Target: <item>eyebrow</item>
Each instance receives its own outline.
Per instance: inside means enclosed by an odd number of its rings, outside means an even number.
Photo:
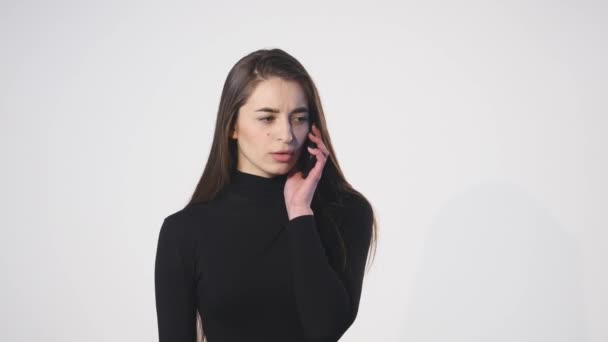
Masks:
[[[275,108],[264,107],[256,110],[254,111],[256,112],[262,112],[279,113],[279,110]],[[308,113],[308,109],[306,106],[302,106],[294,109],[291,113],[291,114],[300,113]]]

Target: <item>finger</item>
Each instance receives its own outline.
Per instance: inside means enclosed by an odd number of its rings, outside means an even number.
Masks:
[[[314,154],[317,159],[317,161],[312,169],[310,170],[309,175],[314,173],[314,179],[316,180],[320,179],[325,163],[326,159],[322,152],[317,149],[314,149],[309,147],[310,154]]]
[[[325,145],[323,144],[321,144],[321,150],[322,150],[325,157],[327,158],[329,156],[329,152]]]
[[[317,144],[317,148],[320,148],[323,152],[326,157],[329,155],[329,152],[322,139],[321,138],[316,136],[311,133],[309,133],[313,141]]]
[[[316,156],[318,155],[318,151],[320,151],[316,148],[310,147],[312,146],[307,146],[307,148],[309,152],[310,153]]]
[[[326,159],[326,157],[323,153],[322,151],[317,148],[313,148],[309,146],[308,149],[310,153],[314,155],[318,158]]]
[[[327,157],[320,149],[316,148],[308,147],[308,151],[309,150],[311,154],[315,155],[319,160],[320,157],[323,161],[324,163],[327,158]]]

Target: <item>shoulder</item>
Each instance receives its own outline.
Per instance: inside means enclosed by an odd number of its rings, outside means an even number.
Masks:
[[[374,215],[373,209],[371,204],[366,197],[361,194],[349,194],[344,199],[343,216],[342,220],[344,232],[361,236],[361,235],[365,236],[371,234]]]
[[[164,238],[177,239],[190,239],[199,233],[209,219],[209,209],[207,205],[201,204],[197,204],[195,205],[190,205],[169,214],[164,218],[160,233]]]
[[[369,217],[373,216],[373,212],[372,205],[364,195],[360,194],[354,194],[350,193],[344,197],[344,211],[345,215],[351,216],[364,217],[369,216]]]
[[[205,220],[208,216],[211,211],[210,205],[206,204],[197,204],[189,205],[175,212],[169,214],[165,217],[165,221],[173,222],[177,222],[186,224],[191,222],[193,223],[197,223],[201,220]]]

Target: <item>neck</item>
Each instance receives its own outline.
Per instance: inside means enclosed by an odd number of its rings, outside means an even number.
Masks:
[[[279,200],[284,198],[284,186],[287,178],[287,174],[269,178],[244,172],[234,168],[231,173],[231,189],[240,195],[253,200],[264,202]]]

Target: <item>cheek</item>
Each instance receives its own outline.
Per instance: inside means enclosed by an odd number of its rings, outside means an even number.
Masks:
[[[305,147],[306,145],[306,143],[308,139],[308,131],[307,131],[301,136],[300,141],[301,143],[301,147]]]

